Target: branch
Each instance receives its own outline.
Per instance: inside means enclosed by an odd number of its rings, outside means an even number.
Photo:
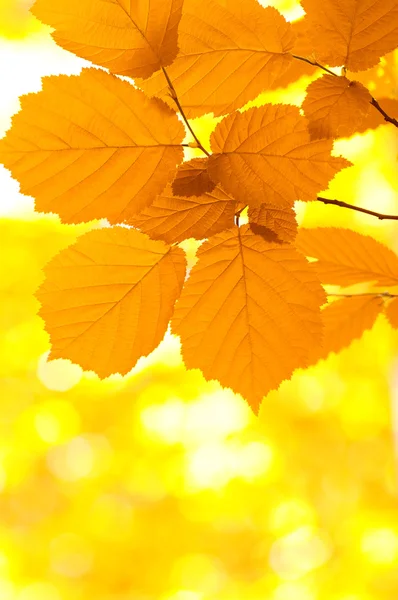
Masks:
[[[377,292],[355,293],[350,294],[338,293],[328,293],[327,295],[331,297],[344,297],[346,298],[357,297],[372,296],[386,298],[394,298],[398,297],[398,294],[391,294],[390,292],[386,291],[384,292]]]
[[[166,79],[171,92],[171,95],[178,108],[179,111],[185,123],[198,146],[207,156],[210,156],[209,152],[204,148],[199,139],[198,139],[189,122],[179,101],[176,91],[172,83],[171,79],[170,79],[166,70],[163,66],[162,70]]]
[[[381,113],[384,118],[386,122],[390,123],[396,127],[398,127],[398,120],[394,118],[389,116],[382,108],[377,101],[372,95],[371,97],[370,104],[377,110]],[[307,58],[291,54],[291,56],[296,59],[302,61],[319,68],[323,70],[329,74],[338,77],[340,76],[322,65],[316,61],[313,61]]]
[[[363,208],[338,200],[324,198],[322,197],[317,197],[317,201],[327,204],[334,205],[363,213],[376,217],[380,220],[398,220],[398,215],[393,215],[385,214]]]

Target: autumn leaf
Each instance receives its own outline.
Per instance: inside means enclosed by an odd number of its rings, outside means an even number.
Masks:
[[[298,108],[290,105],[274,105],[268,104],[259,108],[255,107],[242,113],[236,112],[224,118],[217,126],[211,137],[211,146],[214,153],[209,159],[209,174],[214,181],[218,182],[229,192],[250,206],[257,206],[265,202],[281,207],[290,207],[297,200],[311,201],[316,199],[318,192],[326,188],[329,182],[339,170],[352,164],[344,158],[331,156],[333,140],[321,140],[311,141],[307,126],[307,120],[301,116]]]
[[[78,76],[68,77],[64,76],[44,78],[43,92],[22,97],[22,111],[14,117],[13,125],[6,138],[0,141],[0,160],[20,183],[22,193],[35,197],[37,211],[58,213],[64,223],[77,223],[105,217],[112,223],[122,222],[145,206],[161,191],[174,175],[177,165],[184,159],[181,145],[185,132],[175,113],[159,100],[149,99],[141,92],[128,83],[98,69],[86,69]]]
[[[382,312],[383,306],[383,299],[376,295],[374,296],[357,296],[342,298],[332,302],[322,309],[321,315],[325,327],[324,332],[322,348],[319,352],[318,348],[313,354],[314,362],[326,357],[332,352],[336,353],[347,347],[355,340],[360,339],[365,331],[372,328],[378,315]]]
[[[140,357],[148,355],[162,340],[172,314],[175,301],[180,294],[184,282],[186,263],[183,251],[176,247],[169,247],[162,242],[150,240],[146,235],[131,229],[117,227],[91,231],[79,238],[76,243],[60,253],[45,268],[46,280],[36,294],[42,305],[40,313],[45,322],[52,344],[51,358],[67,358],[88,370],[93,370],[102,378],[114,373],[126,374],[132,369]]]
[[[309,257],[316,258],[315,268],[322,282],[326,284],[332,284],[347,286],[358,283],[372,281],[379,285],[398,285],[398,258],[392,250],[371,237],[348,229],[329,227],[320,227],[312,229],[300,228],[295,243],[296,247],[304,254]]]
[[[249,208],[248,215],[250,226],[254,233],[260,233],[262,227],[274,233],[280,241],[291,242],[296,237],[297,231],[297,226],[296,215],[293,207],[282,208],[269,204],[263,203],[257,208]],[[260,229],[255,229],[259,227]]]
[[[308,34],[313,44],[313,48],[319,62],[327,64],[333,67],[343,66],[354,72],[368,69],[379,62],[380,57],[394,49],[397,45],[398,35],[398,5],[396,0],[332,0],[301,0],[301,4],[307,14]]]
[[[394,298],[389,302],[385,308],[385,314],[389,322],[394,329],[398,329],[398,298]]]
[[[152,204],[130,219],[130,224],[140,229],[154,239],[161,239],[168,243],[177,243],[189,238],[203,239],[209,237],[233,226],[235,213],[237,209],[237,202],[227,194],[217,185],[213,191],[200,196],[184,197],[173,196],[171,186],[167,186],[163,193],[156,197]]]
[[[190,369],[200,368],[207,379],[217,379],[222,385],[233,389],[248,400],[253,409],[257,412],[261,398],[291,375],[295,368],[306,365],[311,348],[320,344],[322,331],[319,306],[325,301],[324,292],[305,259],[292,246],[268,243],[251,231],[248,225],[239,228],[235,227],[211,238],[201,246],[198,252],[198,262],[193,268],[176,307],[171,329],[180,336],[185,364]]]
[[[375,129],[380,126],[388,124],[388,123],[380,112],[376,110],[371,110],[365,119],[357,129],[358,133],[364,132],[370,129]],[[398,99],[394,98],[382,98],[384,97],[376,99],[378,103],[385,112],[392,118],[395,118],[398,122]]]
[[[292,58],[289,53],[293,48],[294,36],[290,25],[274,7],[263,7],[255,0],[224,0],[220,2],[212,0],[185,0],[179,30],[179,53],[175,61],[167,71],[186,114],[190,119],[213,111],[215,116],[220,116],[239,108],[268,88],[290,65]],[[144,90],[148,94],[168,99],[169,91],[163,77],[156,75],[141,85]]]
[[[132,77],[148,77],[157,70],[172,63],[178,52],[177,40],[178,26],[181,16],[183,0],[136,0],[130,3],[123,0],[36,0],[32,11],[35,16],[55,30],[52,35],[58,45],[75,54],[98,65],[108,68],[111,72]]]
[[[370,110],[371,95],[361,83],[349,80],[345,77],[337,77],[327,74],[308,85],[307,94],[302,106],[305,115],[309,120],[309,130],[312,139],[326,138],[347,137],[351,136],[359,130]]]
[[[208,163],[207,158],[193,158],[195,159],[182,163],[178,169],[174,180],[172,184],[173,193],[178,196],[183,196],[187,197],[194,196],[198,196],[213,191],[216,185],[210,178],[207,171]]]

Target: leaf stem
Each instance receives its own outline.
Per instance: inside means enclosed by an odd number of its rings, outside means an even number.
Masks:
[[[334,205],[363,213],[376,217],[380,220],[398,220],[398,215],[385,214],[374,211],[360,207],[339,200],[329,199],[321,197],[317,197],[317,201],[327,204]]]
[[[393,125],[398,128],[398,120],[394,118],[389,116],[383,109],[375,98],[371,96],[370,104],[383,116],[385,121]],[[329,74],[338,77],[340,76],[327,68],[316,61],[313,61],[307,58],[292,54],[291,56],[296,59],[302,61],[319,68],[323,70]]]
[[[173,99],[176,104],[179,111],[187,127],[197,144],[200,149],[208,156],[211,154],[205,149],[192,128],[186,116],[178,98],[176,91],[170,78],[165,68],[162,66],[162,70],[167,81]]]

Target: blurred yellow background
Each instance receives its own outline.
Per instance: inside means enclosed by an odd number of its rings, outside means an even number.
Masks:
[[[49,345],[33,294],[42,279],[41,267],[91,225],[63,226],[56,217],[33,214],[33,199],[21,196],[6,170],[0,167],[0,575],[0,600],[398,600],[398,336],[381,316],[373,330],[340,354],[300,372],[265,399],[258,419],[240,397],[204,380],[198,371],[186,372],[180,358],[178,340],[170,336],[126,378],[115,376],[103,381],[64,360],[46,362]],[[56,47],[47,30],[28,14],[29,0],[0,0],[0,137],[7,130],[21,94],[39,90],[41,75],[78,72],[84,62]],[[335,144],[337,150],[356,164],[338,175],[331,185],[328,196],[384,212],[398,212],[398,187],[396,175],[397,141],[395,128],[389,125]],[[333,224],[371,234],[398,251],[397,225],[331,206],[298,204],[299,221],[309,226]],[[261,101],[301,103],[309,76],[285,90],[263,94]],[[373,95],[385,88],[387,60],[374,70]],[[300,16],[300,9],[290,0],[272,2],[290,19]],[[207,116],[194,123],[198,135],[205,140],[215,122]]]

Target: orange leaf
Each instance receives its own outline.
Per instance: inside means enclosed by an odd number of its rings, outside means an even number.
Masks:
[[[46,280],[36,294],[42,305],[40,314],[50,335],[52,346],[51,358],[67,358],[88,370],[93,370],[102,378],[114,373],[125,374],[131,370],[141,356],[145,356],[155,349],[163,338],[173,311],[174,304],[181,291],[184,282],[186,263],[183,251],[177,247],[170,248],[162,242],[151,240],[143,234],[131,229],[117,227],[92,231],[79,238],[76,243],[57,255],[45,268]]]
[[[114,73],[132,77],[148,77],[163,66],[170,65],[178,53],[177,40],[177,32],[182,10],[183,0],[136,0],[130,3],[123,0],[37,0],[31,12],[44,23],[56,29],[52,35],[57,44],[80,57],[107,68]]]
[[[211,178],[219,183],[229,192],[250,206],[257,206],[265,202],[279,206],[290,207],[295,200],[315,200],[319,191],[327,188],[328,183],[340,169],[352,165],[345,158],[331,156],[332,140],[321,140],[311,141],[307,127],[307,120],[301,116],[298,108],[290,105],[274,105],[268,104],[259,108],[253,108],[242,113],[236,112],[223,119],[217,126],[211,137],[211,145],[214,153],[209,159],[209,173]]]
[[[208,163],[207,158],[196,158],[181,164],[177,171],[176,177],[172,185],[173,192],[175,195],[188,197],[193,196],[198,196],[213,191],[216,185],[210,178],[207,171]]]
[[[0,160],[21,183],[21,191],[36,198],[36,209],[41,212],[57,212],[65,223],[76,223],[105,217],[112,223],[122,222],[148,204],[156,194],[160,193],[174,174],[178,163],[183,159],[183,149],[180,145],[184,137],[184,128],[173,111],[159,100],[151,100],[127,82],[98,69],[86,69],[78,76],[68,77],[64,76],[44,78],[42,93],[28,95],[22,99],[22,112],[14,117],[13,125],[6,138],[0,141]]]
[[[364,132],[370,129],[375,129],[379,126],[389,124],[378,110],[372,109],[371,110],[365,119],[357,130],[360,133]],[[398,99],[392,98],[378,98],[377,100],[380,106],[389,116],[398,120]]]
[[[233,228],[213,237],[202,245],[198,252],[198,262],[193,268],[176,307],[171,329],[181,337],[183,358],[188,369],[200,368],[207,379],[217,379],[224,386],[229,387],[246,398],[254,410],[258,410],[262,397],[291,375],[295,368],[306,365],[312,347],[320,344],[322,331],[319,306],[325,301],[324,292],[305,259],[292,246],[269,243],[252,233],[249,226]]]
[[[385,314],[389,322],[393,328],[398,329],[398,298],[393,298],[387,305],[385,309]]]
[[[327,74],[308,85],[307,94],[302,106],[305,114],[309,121],[309,129],[312,139],[332,137],[349,137],[357,132],[371,109],[371,96],[367,89],[359,82],[349,80],[345,77],[337,77]]]
[[[398,285],[398,258],[393,251],[371,237],[348,229],[328,227],[310,229],[300,228],[294,244],[304,255],[318,259],[314,265],[322,283],[346,286],[362,282],[373,281],[378,285]]]
[[[292,60],[289,52],[293,49],[294,35],[290,25],[274,7],[263,8],[256,0],[225,0],[221,3],[213,0],[185,0],[179,31],[179,44],[180,50],[177,58],[168,70],[179,99],[188,117],[196,117],[211,112],[216,116],[224,115],[244,105],[270,86],[288,67]],[[169,97],[169,91],[164,79],[155,74],[151,79],[141,85],[148,94],[163,97]]]
[[[157,197],[151,205],[147,207],[140,213],[131,218],[130,223],[139,228],[154,239],[160,239],[170,243],[177,243],[189,238],[204,239],[233,226],[234,222],[234,215],[237,209],[237,203],[217,185],[213,191],[198,197],[187,198],[174,196],[169,185],[162,194]]]
[[[297,226],[296,215],[293,207],[282,208],[269,204],[264,203],[257,208],[249,208],[248,212],[249,222],[252,229],[256,234],[256,226],[263,227],[272,232],[274,232],[279,240],[287,242],[293,241],[297,233]]]
[[[360,339],[365,331],[372,328],[383,307],[383,299],[377,296],[353,296],[334,301],[326,306],[321,313],[323,322],[325,327],[322,348],[320,352],[317,348],[313,354],[315,363],[321,358],[325,358],[332,352],[336,353],[349,346],[355,339]]]
[[[308,32],[318,61],[336,67],[345,65],[348,70],[355,71],[365,70],[377,64],[380,57],[394,49],[397,45],[398,33],[398,5],[396,0],[301,0],[302,5],[307,14]]]

